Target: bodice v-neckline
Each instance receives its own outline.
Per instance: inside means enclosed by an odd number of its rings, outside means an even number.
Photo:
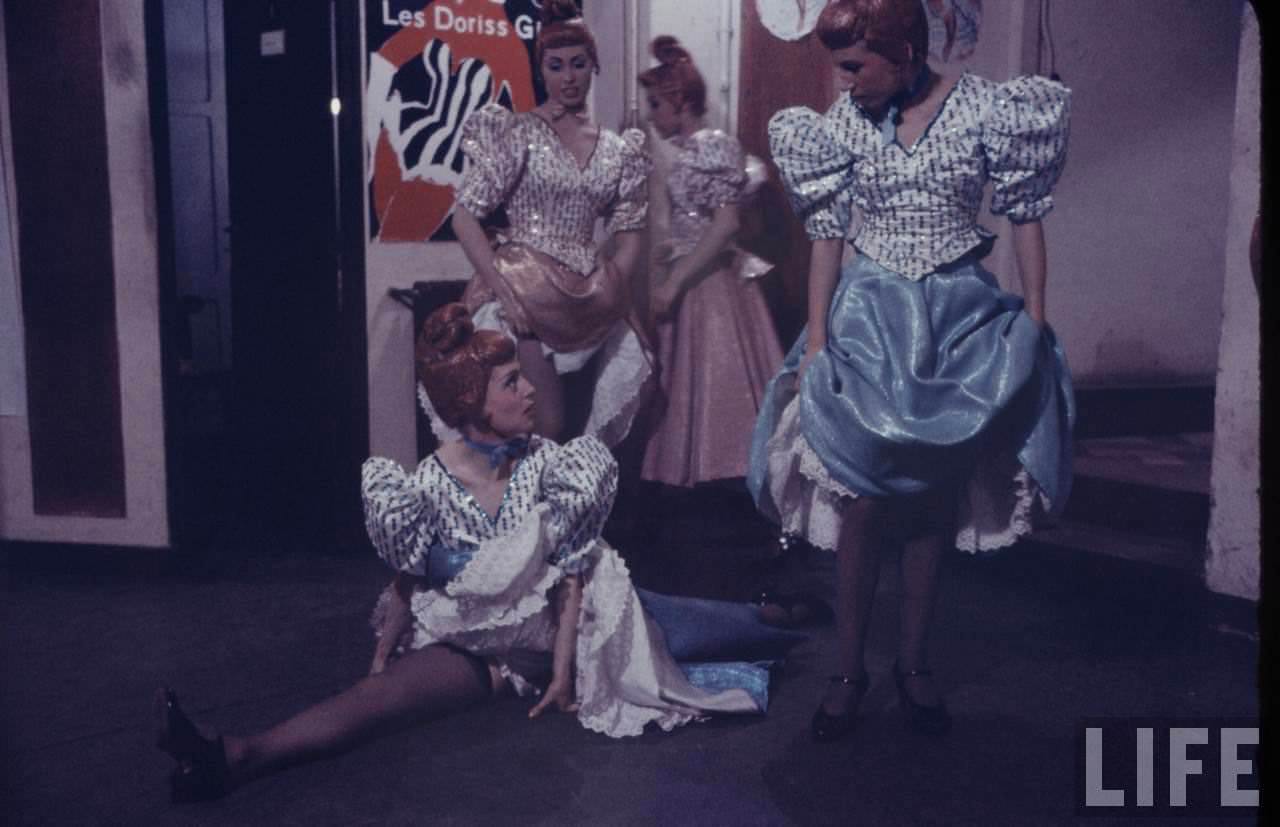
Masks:
[[[964,80],[967,72],[962,72],[948,90],[923,129],[909,147],[902,142],[900,135],[895,131],[895,136],[891,145],[897,145],[907,156],[914,156],[917,150],[931,133],[936,122],[941,119],[956,91]]]
[[[552,135],[562,154],[568,157],[579,174],[585,173],[589,168],[596,154],[601,138],[602,129],[597,124],[595,137],[590,150],[585,160],[580,161],[557,131],[552,123],[535,111],[529,111],[530,116],[545,127]]]
[[[495,512],[491,515],[483,506],[462,481],[452,473],[437,453],[432,455],[440,471],[458,490],[464,500],[485,517],[490,526],[496,526],[500,520],[504,509],[508,501],[512,486],[528,454],[516,460],[504,487],[502,497]]]

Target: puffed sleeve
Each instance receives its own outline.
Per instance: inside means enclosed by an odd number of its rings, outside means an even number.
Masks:
[[[647,191],[647,181],[651,164],[649,157],[644,148],[644,133],[637,129],[626,129],[621,136],[621,168],[617,193],[606,212],[606,231],[610,234],[621,232],[643,230],[646,224],[648,202]]]
[[[737,202],[747,182],[746,159],[739,143],[735,138],[719,130],[705,130],[697,133],[688,158],[690,186],[689,194],[697,207],[713,210],[723,205]]]
[[[497,104],[486,105],[469,116],[462,126],[462,148],[467,160],[467,164],[456,192],[456,202],[478,218],[484,218],[505,201],[519,177],[524,164],[525,146],[514,133],[515,117],[512,112]]]
[[[389,565],[399,571],[419,575],[426,575],[429,552],[436,513],[421,469],[410,475],[397,463],[387,458],[371,457],[362,466],[362,492],[366,531],[379,556]]]
[[[794,107],[779,111],[771,118],[768,129],[771,153],[787,191],[793,208],[804,223],[806,232],[811,240],[845,237],[852,217],[852,189],[855,157],[847,144],[837,139],[824,117],[806,107]]]
[[[1052,191],[1065,165],[1069,126],[1070,91],[1060,83],[1042,77],[1025,76],[997,85],[991,111],[983,122],[982,141],[993,186],[991,212],[1006,215],[1013,221],[1019,223],[1040,219],[1053,208]]]
[[[597,539],[609,514],[616,494],[618,474],[617,462],[602,441],[592,436],[582,436],[550,450],[554,452],[549,458],[541,479],[543,500],[551,506],[550,531],[551,561],[569,573],[578,573],[590,564],[588,553]]]

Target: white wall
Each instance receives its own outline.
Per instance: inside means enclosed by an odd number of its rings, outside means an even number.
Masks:
[[[1257,600],[1260,593],[1260,438],[1259,303],[1248,256],[1249,242],[1259,203],[1260,145],[1260,33],[1252,8],[1246,6],[1241,41],[1239,76],[1231,151],[1231,200],[1225,256],[1226,277],[1222,293],[1222,327],[1215,402],[1216,412],[1211,483],[1212,501],[1206,583],[1214,591]]]
[[[708,125],[723,129],[731,133],[736,132],[736,81],[739,45],[736,31],[740,24],[742,0],[651,0],[640,3],[639,72],[657,64],[649,52],[650,41],[660,35],[670,35],[679,39],[684,48],[688,50],[703,76],[706,84],[708,109],[706,118]]]
[[[142,0],[114,0],[102,3],[103,66],[111,208],[113,224],[113,250],[126,488],[126,516],[122,518],[58,517],[35,515],[33,506],[30,443],[26,416],[0,416],[0,539],[159,547],[169,545],[159,326],[159,305],[154,166],[151,142]],[[2,20],[0,13],[0,104],[8,111],[7,77]],[[6,162],[12,162],[8,131],[4,134]],[[12,215],[11,236],[17,240],[16,215]]]
[[[1069,162],[1057,193],[1058,207],[1045,223],[1050,252],[1049,317],[1063,340],[1074,376],[1081,383],[1212,382],[1215,375],[1229,189],[1229,128],[1234,119],[1240,0],[1073,0],[1049,4],[1058,71],[1074,92]]]

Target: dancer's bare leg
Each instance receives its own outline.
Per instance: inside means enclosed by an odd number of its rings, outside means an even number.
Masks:
[[[864,650],[879,573],[879,562],[885,515],[885,502],[868,496],[855,499],[846,509],[837,550],[836,622],[839,650],[837,662],[838,673],[855,680],[864,674]],[[822,704],[829,715],[840,715],[854,689],[850,685],[834,681],[829,684]]]
[[[953,535],[940,532],[934,532],[907,542],[903,547],[900,564],[901,592],[898,664],[903,673],[929,668],[927,653],[927,640],[936,601],[940,561],[947,542]],[[931,675],[909,676],[905,679],[907,689],[913,699],[926,706],[936,705],[940,699]]]
[[[535,430],[539,435],[555,441],[560,440],[565,421],[563,384],[551,359],[543,353],[541,341],[530,338],[520,338],[517,343],[517,353],[522,374],[535,388]]]
[[[904,544],[900,560],[901,595],[898,664],[903,673],[929,668],[927,648],[929,631],[937,599],[940,564],[943,553],[951,546],[955,533],[955,492],[949,489],[941,489],[922,499],[919,521],[927,525],[927,532],[909,540]],[[926,706],[936,705],[940,699],[932,677],[927,675],[907,676],[904,683],[912,698]]]
[[[470,657],[444,646],[431,646],[411,652],[392,664],[382,673],[365,677],[350,688],[311,707],[264,732],[247,736],[223,736],[228,766],[233,781],[242,781],[308,758],[339,751],[376,732],[379,727],[398,720],[439,716],[460,710],[488,698],[494,692],[494,684],[484,682]]]

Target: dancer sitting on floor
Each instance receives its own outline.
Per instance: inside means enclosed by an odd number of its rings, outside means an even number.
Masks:
[[[259,734],[208,738],[184,715],[171,689],[158,693],[159,745],[179,763],[170,780],[175,801],[217,797],[238,783],[303,759],[340,750],[392,723],[456,711],[511,689],[522,695],[540,695],[529,717],[551,710],[573,711],[584,727],[614,737],[637,735],[651,722],[667,730],[712,712],[759,713],[767,708],[769,663],[778,661],[803,635],[763,624],[761,607],[637,592],[619,555],[598,536],[615,494],[616,463],[599,439],[585,436],[562,445],[531,435],[535,393],[520,371],[513,342],[499,332],[475,330],[464,306],[455,304],[436,311],[424,323],[418,346],[418,375],[439,416],[462,433],[408,473],[390,459],[370,458],[362,471],[367,531],[380,556],[398,572],[374,612],[379,638],[370,675],[344,691]]]

